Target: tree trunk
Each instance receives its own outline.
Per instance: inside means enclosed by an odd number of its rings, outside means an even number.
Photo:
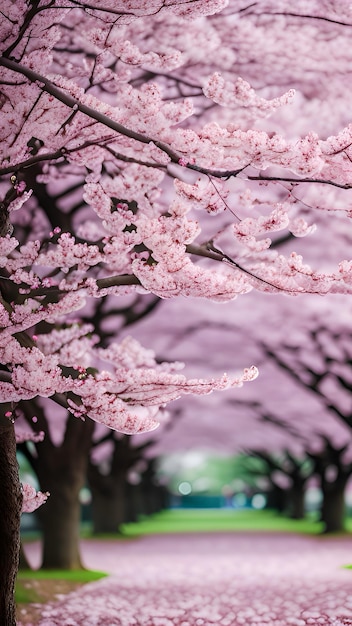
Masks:
[[[125,522],[137,522],[139,516],[141,512],[141,508],[140,499],[141,497],[139,492],[140,488],[139,484],[133,484],[126,482],[126,499]]]
[[[89,479],[92,496],[92,510],[93,534],[108,534],[121,532],[121,524],[126,521],[126,486],[125,473],[113,476],[104,476],[94,471],[94,465],[89,472]],[[93,471],[95,475],[93,479]]]
[[[143,448],[131,446],[131,438],[125,436],[121,438],[110,437],[113,443],[113,450],[109,461],[109,469],[107,473],[102,471],[103,468],[91,462],[88,469],[88,480],[92,495],[92,508],[93,530],[94,534],[105,533],[116,533],[121,532],[121,525],[127,521],[128,511],[127,499],[128,497],[128,488],[127,477],[129,469],[141,458],[141,452]]]
[[[38,517],[41,523],[43,535],[43,554],[42,567],[46,569],[64,569],[73,570],[82,568],[79,547],[79,540],[81,513],[81,505],[79,499],[80,490],[85,486],[88,461],[94,427],[94,423],[90,420],[82,421],[70,415],[67,422],[65,437],[61,446],[55,446],[45,440],[37,445],[37,456],[36,471],[40,485],[41,491],[49,491],[50,496],[45,504],[38,509]]]
[[[344,521],[345,523],[345,500],[344,496],[348,477],[343,476],[332,483],[326,482],[322,485],[323,497],[321,512],[321,521],[325,523],[324,533],[340,532],[345,530]]]
[[[286,507],[287,491],[283,489],[276,484],[272,483],[270,490],[266,492],[267,503],[266,504],[266,508],[271,509],[275,509],[279,513],[283,513]]]
[[[20,519],[23,497],[19,477],[16,453],[16,444],[13,424],[1,414],[0,421],[0,623],[4,626],[12,626],[16,625],[14,592],[19,560],[20,544]]]
[[[42,568],[47,569],[60,569],[73,570],[82,568],[79,550],[79,539],[81,508],[79,500],[79,493],[84,484],[85,475],[74,474],[70,472],[64,476],[58,475],[47,477],[44,489],[49,491],[51,495],[46,504],[38,511],[43,533],[43,545]]]
[[[159,511],[163,511],[168,509],[170,505],[170,494],[166,486],[164,485],[159,485]]]
[[[141,489],[142,497],[142,513],[147,516],[155,514],[163,509],[163,501],[160,486],[155,484],[148,478],[147,480],[142,479]]]
[[[148,486],[147,490],[142,482],[141,483],[134,485],[127,483],[126,510],[126,522],[137,522],[140,515],[147,515],[167,509],[169,506],[169,493],[165,487],[159,485],[154,487],[155,491],[150,490]]]
[[[305,495],[305,483],[303,483],[296,481],[288,491],[288,514],[291,519],[303,519],[305,515],[304,497]]]

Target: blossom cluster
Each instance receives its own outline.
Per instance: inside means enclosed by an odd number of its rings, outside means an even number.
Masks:
[[[50,494],[48,492],[44,493],[36,490],[33,486],[27,483],[22,483],[23,502],[22,507],[22,513],[30,513],[34,511],[47,501]]]
[[[230,81],[226,81],[220,73],[217,72],[210,76],[203,87],[203,92],[207,97],[224,106],[237,108],[242,106],[250,110],[253,118],[256,119],[261,116],[268,116],[278,108],[289,103],[296,93],[292,89],[282,96],[271,100],[267,100],[258,96],[255,91],[248,82],[239,77],[233,85]]]
[[[120,345],[113,345],[106,349],[93,349],[98,338],[89,334],[92,328],[88,325],[81,327],[75,324],[70,329],[54,330],[50,333],[35,336],[31,347],[22,346],[16,337],[3,333],[1,347],[1,362],[10,369],[9,379],[0,381],[0,402],[16,402],[38,396],[49,397],[70,392],[66,402],[67,409],[78,418],[89,418],[120,432],[131,434],[154,430],[163,418],[160,410],[169,402],[185,394],[202,395],[232,387],[237,387],[257,376],[256,368],[247,369],[238,377],[223,376],[217,379],[189,379],[173,371],[181,368],[181,364],[158,364],[152,351],[147,351],[135,340],[126,337]],[[96,364],[100,359],[109,365],[109,369],[102,369],[96,373],[91,373],[89,367]]]

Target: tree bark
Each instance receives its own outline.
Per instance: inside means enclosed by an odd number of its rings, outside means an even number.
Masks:
[[[95,471],[94,465],[89,472],[89,479],[92,496],[92,510],[93,534],[108,534],[121,532],[121,524],[126,521],[126,484],[125,473],[113,476],[104,476]]]
[[[345,490],[348,478],[348,476],[342,476],[332,483],[326,482],[322,485],[323,497],[321,512],[321,521],[325,524],[324,533],[340,532],[345,530]]]
[[[295,481],[291,488],[289,489],[288,494],[287,503],[288,501],[288,514],[291,519],[303,519],[305,515],[304,497],[305,495],[305,482]]]
[[[131,440],[128,436],[116,439],[113,435],[110,439],[113,443],[113,450],[110,459],[110,465],[108,473],[103,473],[100,467],[90,462],[88,470],[88,480],[92,495],[92,507],[93,531],[95,534],[102,533],[114,533],[121,532],[121,524],[126,522],[128,509],[126,500],[128,496],[127,474],[130,468],[141,458],[141,454],[146,445],[139,447],[132,447]]]
[[[126,485],[126,513],[125,511],[126,522],[137,522],[139,516],[141,512],[141,505],[140,484],[132,484],[127,482]]]
[[[16,625],[14,591],[19,562],[20,544],[20,519],[23,497],[19,478],[18,465],[16,455],[16,444],[13,424],[1,414],[0,421],[0,623],[4,626],[12,626]]]
[[[270,490],[267,491],[266,494],[267,499],[266,508],[275,510],[279,513],[283,513],[286,507],[287,497],[287,490],[285,490],[274,483],[272,483]]]
[[[142,503],[142,513],[147,516],[152,515],[164,509],[165,501],[164,492],[164,488],[154,482],[155,475],[153,470],[152,472],[148,472],[142,475],[141,487]]]
[[[84,484],[84,475],[80,476],[78,472],[67,472],[65,479],[61,476],[53,476],[47,477],[45,484],[51,495],[47,502],[38,513],[43,533],[43,544],[42,569],[62,569],[71,570],[82,569],[79,547],[79,537],[81,506],[79,500],[79,493]]]
[[[49,569],[64,569],[73,570],[82,568],[79,545],[81,510],[81,505],[79,499],[80,490],[85,486],[88,460],[94,427],[94,423],[90,420],[82,421],[74,417],[70,416],[67,421],[66,431],[63,443],[59,446],[55,446],[47,439],[37,445],[37,456],[35,467],[41,490],[50,492],[50,496],[45,504],[38,509],[38,517],[41,524],[43,536],[43,547],[42,568]]]

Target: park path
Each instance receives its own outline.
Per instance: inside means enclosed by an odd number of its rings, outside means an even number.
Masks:
[[[344,569],[344,565],[352,562],[352,538],[309,537],[284,534],[242,532],[238,533],[213,533],[148,536],[126,541],[82,541],[82,550],[85,566],[109,572],[109,577],[87,585],[43,608],[39,626],[211,626],[352,626],[352,570]]]

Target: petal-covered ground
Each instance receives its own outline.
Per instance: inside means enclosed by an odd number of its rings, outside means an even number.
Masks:
[[[84,586],[52,604],[43,606],[40,626],[206,626],[215,624],[221,626],[352,626],[352,570],[344,569],[344,565],[352,562],[352,538],[305,537],[288,534],[256,533],[214,533],[198,534],[147,536],[129,541],[82,541],[82,551],[85,564],[88,568],[103,570],[112,573],[109,577]]]

